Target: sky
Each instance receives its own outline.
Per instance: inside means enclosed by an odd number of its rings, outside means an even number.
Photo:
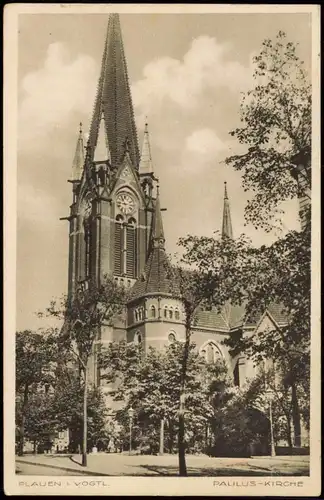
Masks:
[[[311,58],[311,26],[309,14],[122,14],[120,18],[139,139],[140,149],[146,115],[148,121],[153,162],[156,175],[159,179],[161,203],[166,210],[163,214],[167,251],[172,254],[177,252],[177,239],[188,234],[210,235],[221,229],[224,185],[227,180],[234,236],[246,233],[256,245],[273,241],[279,234],[266,234],[244,224],[244,207],[250,195],[242,190],[240,174],[224,164],[224,159],[237,150],[237,143],[229,136],[229,131],[238,126],[241,93],[252,87],[252,58],[260,49],[264,38],[274,38],[279,30],[285,31],[289,40],[299,43],[298,53],[309,71]],[[41,327],[35,312],[44,310],[52,298],[58,297],[67,292],[68,258],[68,222],[59,219],[68,216],[72,200],[71,185],[67,181],[70,177],[80,121],[86,134],[89,127],[97,84],[108,18],[105,14],[20,14],[19,19],[18,54],[18,129],[17,202],[17,330]],[[294,200],[285,206],[284,226],[286,230],[298,228],[297,204]]]

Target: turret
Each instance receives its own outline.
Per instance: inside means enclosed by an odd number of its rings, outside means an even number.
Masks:
[[[82,123],[80,122],[79,134],[78,136],[76,148],[72,166],[72,181],[80,181],[82,176],[83,169],[84,163],[84,151],[83,138]]]
[[[139,173],[141,184],[146,195],[152,198],[153,185],[153,181],[155,180],[152,160],[150,144],[148,128],[148,123],[145,123],[144,135],[142,149],[141,157],[139,167]]]

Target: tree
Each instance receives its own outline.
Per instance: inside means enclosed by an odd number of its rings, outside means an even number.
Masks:
[[[52,412],[53,395],[50,393],[39,388],[30,394],[27,405],[24,409],[24,435],[34,446],[34,453],[36,453],[39,445],[44,449],[50,449],[56,434],[58,422],[57,416]],[[21,421],[22,415],[21,401],[18,400],[16,406],[16,417],[18,422]]]
[[[260,367],[257,375],[248,385],[245,390],[246,405],[249,407],[258,407],[266,413],[268,411],[269,403],[267,393],[270,391],[272,402],[274,429],[275,440],[285,439],[290,449],[293,445],[292,436],[292,422],[293,424],[295,433],[298,428],[295,421],[294,423],[296,399],[302,400],[303,396],[309,397],[309,385],[306,394],[303,394],[304,389],[302,384],[296,384],[294,376],[290,373],[289,368],[285,367],[281,362],[264,362]],[[307,428],[309,419],[305,413],[304,422]],[[290,380],[293,376],[294,383]],[[297,389],[298,395],[294,394]],[[307,405],[309,411],[309,401]]]
[[[258,362],[266,356],[281,360],[286,370],[286,377],[290,382],[294,398],[293,418],[296,434],[299,426],[299,412],[297,392],[307,394],[307,387],[300,391],[300,382],[309,380],[310,301],[311,237],[310,210],[311,175],[311,86],[294,44],[287,41],[284,33],[280,31],[275,42],[265,40],[259,55],[254,58],[255,69],[254,73],[255,87],[243,96],[240,110],[242,126],[230,132],[238,141],[244,151],[226,158],[227,165],[242,173],[244,190],[254,192],[245,209],[245,221],[268,231],[279,222],[281,202],[297,196],[308,200],[303,209],[301,232],[292,231],[271,245],[255,249],[243,235],[235,241],[228,239],[186,237],[179,241],[185,250],[185,262],[196,266],[206,283],[206,296],[211,303],[229,300],[234,304],[245,304],[245,320],[261,314],[273,303],[277,304],[286,319],[284,325],[250,338],[242,336],[234,338],[236,351],[244,351]],[[307,404],[303,405],[303,411],[307,420]],[[308,399],[301,396],[303,402]]]
[[[311,86],[302,61],[297,54],[297,46],[286,40],[286,35],[280,30],[274,42],[268,39],[263,42],[260,54],[254,58],[254,73],[255,87],[244,95],[240,106],[242,127],[234,129],[229,133],[237,139],[244,150],[243,154],[234,154],[226,159],[226,163],[241,173],[245,190],[254,191],[254,197],[248,201],[245,211],[246,220],[258,227],[262,227],[266,230],[271,230],[274,224],[280,223],[280,205],[282,201],[293,198],[298,195],[310,198],[309,191],[311,187],[311,171],[309,167],[311,146]],[[301,164],[295,160],[303,156],[307,160]]]
[[[58,305],[54,300],[47,309],[47,314],[64,320],[64,325],[59,337],[59,344],[62,351],[70,353],[74,358],[77,364],[83,383],[83,442],[82,463],[83,467],[87,465],[87,413],[88,379],[89,360],[93,357],[99,354],[101,345],[100,340],[100,332],[103,324],[110,325],[114,319],[120,314],[125,306],[127,293],[124,287],[118,285],[115,280],[111,277],[106,276],[101,284],[98,286],[91,282],[88,289],[79,289],[74,297],[65,299]]]
[[[161,420],[166,422],[168,435],[169,449],[172,453],[174,436],[179,430],[179,402],[182,380],[182,369],[184,344],[180,342],[175,342],[161,350],[150,347],[145,355],[136,344],[123,342],[125,343],[112,343],[102,354],[101,364],[105,371],[104,377],[108,382],[119,381],[115,391],[114,398],[124,402],[124,407],[117,415],[122,425],[127,426],[128,422],[127,413],[128,408],[132,407],[135,411],[137,424],[134,430],[136,434],[135,439],[143,444],[149,442],[151,449],[158,449],[156,429]],[[188,349],[184,402],[185,403],[187,427],[186,438],[187,443],[193,450],[200,440],[200,451],[204,445],[205,429],[213,415],[213,405],[219,391],[229,384],[227,369],[224,363],[220,362],[215,365],[207,365],[204,359],[198,353],[192,342]],[[190,439],[190,433],[194,436]]]
[[[83,388],[75,371],[71,373],[69,378],[60,378],[55,388],[52,400],[51,411],[56,418],[58,423],[57,428],[58,431],[69,429],[70,435],[70,447],[75,453],[82,444],[83,422]],[[99,441],[107,439],[107,414],[108,410],[105,403],[103,395],[99,387],[90,385],[87,392],[87,450],[97,445]]]
[[[190,236],[181,239],[180,243],[184,249],[184,261],[188,264],[195,265],[200,274],[205,292],[205,299],[218,308],[227,301],[236,304],[244,305],[244,313],[246,321],[260,317],[268,307],[275,304],[284,319],[284,324],[253,336],[237,335],[225,341],[234,353],[244,352],[258,364],[265,358],[279,360],[286,371],[285,376],[289,382],[293,393],[294,404],[293,409],[293,419],[296,436],[300,434],[300,413],[297,394],[305,394],[310,362],[310,268],[311,264],[310,241],[310,225],[307,224],[301,232],[293,231],[269,246],[254,248],[249,240],[243,235],[236,240],[225,238],[211,238]],[[299,389],[302,380],[304,384],[304,390]],[[307,415],[307,406],[303,405]]]
[[[192,329],[199,307],[205,302],[205,293],[203,283],[201,279],[201,274],[195,270],[191,270],[185,269],[178,264],[168,268],[168,270],[178,295],[184,306],[185,320],[185,340],[183,349],[180,373],[179,411],[178,414],[178,444],[179,466],[179,476],[186,476],[187,472],[185,454],[185,415],[186,409],[185,405],[186,391],[186,381]]]
[[[221,402],[215,407],[210,429],[211,433],[210,454],[217,456],[232,456],[237,457],[250,456],[251,452],[251,445],[256,446],[262,454],[268,453],[269,429],[269,422],[263,410],[261,412],[251,404],[251,400],[247,397],[245,388],[230,387],[223,396]]]
[[[38,333],[28,330],[16,333],[16,396],[18,400],[18,406],[19,410],[16,416],[19,422],[19,447],[18,454],[23,456],[23,452],[25,433],[25,423],[30,394],[35,394],[40,387],[53,382],[53,366],[56,360],[56,348],[52,341],[51,337],[43,333]]]

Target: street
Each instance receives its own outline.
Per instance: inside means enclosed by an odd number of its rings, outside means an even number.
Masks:
[[[26,475],[49,476],[71,476],[73,473],[65,471],[64,470],[55,468],[45,467],[41,465],[33,465],[20,463],[16,463],[16,474]],[[81,472],[76,471],[73,475],[79,476],[85,474],[79,473]]]

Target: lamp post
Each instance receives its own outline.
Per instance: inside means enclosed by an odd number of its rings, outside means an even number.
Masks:
[[[129,454],[131,454],[131,453],[132,447],[131,449],[132,441],[132,425],[133,421],[134,411],[132,407],[130,407],[128,411],[129,421]]]
[[[270,439],[271,453],[271,457],[275,457],[276,456],[274,439],[273,426],[273,422],[272,405],[272,401],[273,393],[271,389],[267,389],[266,393],[268,398],[269,406],[269,412],[270,432]]]

